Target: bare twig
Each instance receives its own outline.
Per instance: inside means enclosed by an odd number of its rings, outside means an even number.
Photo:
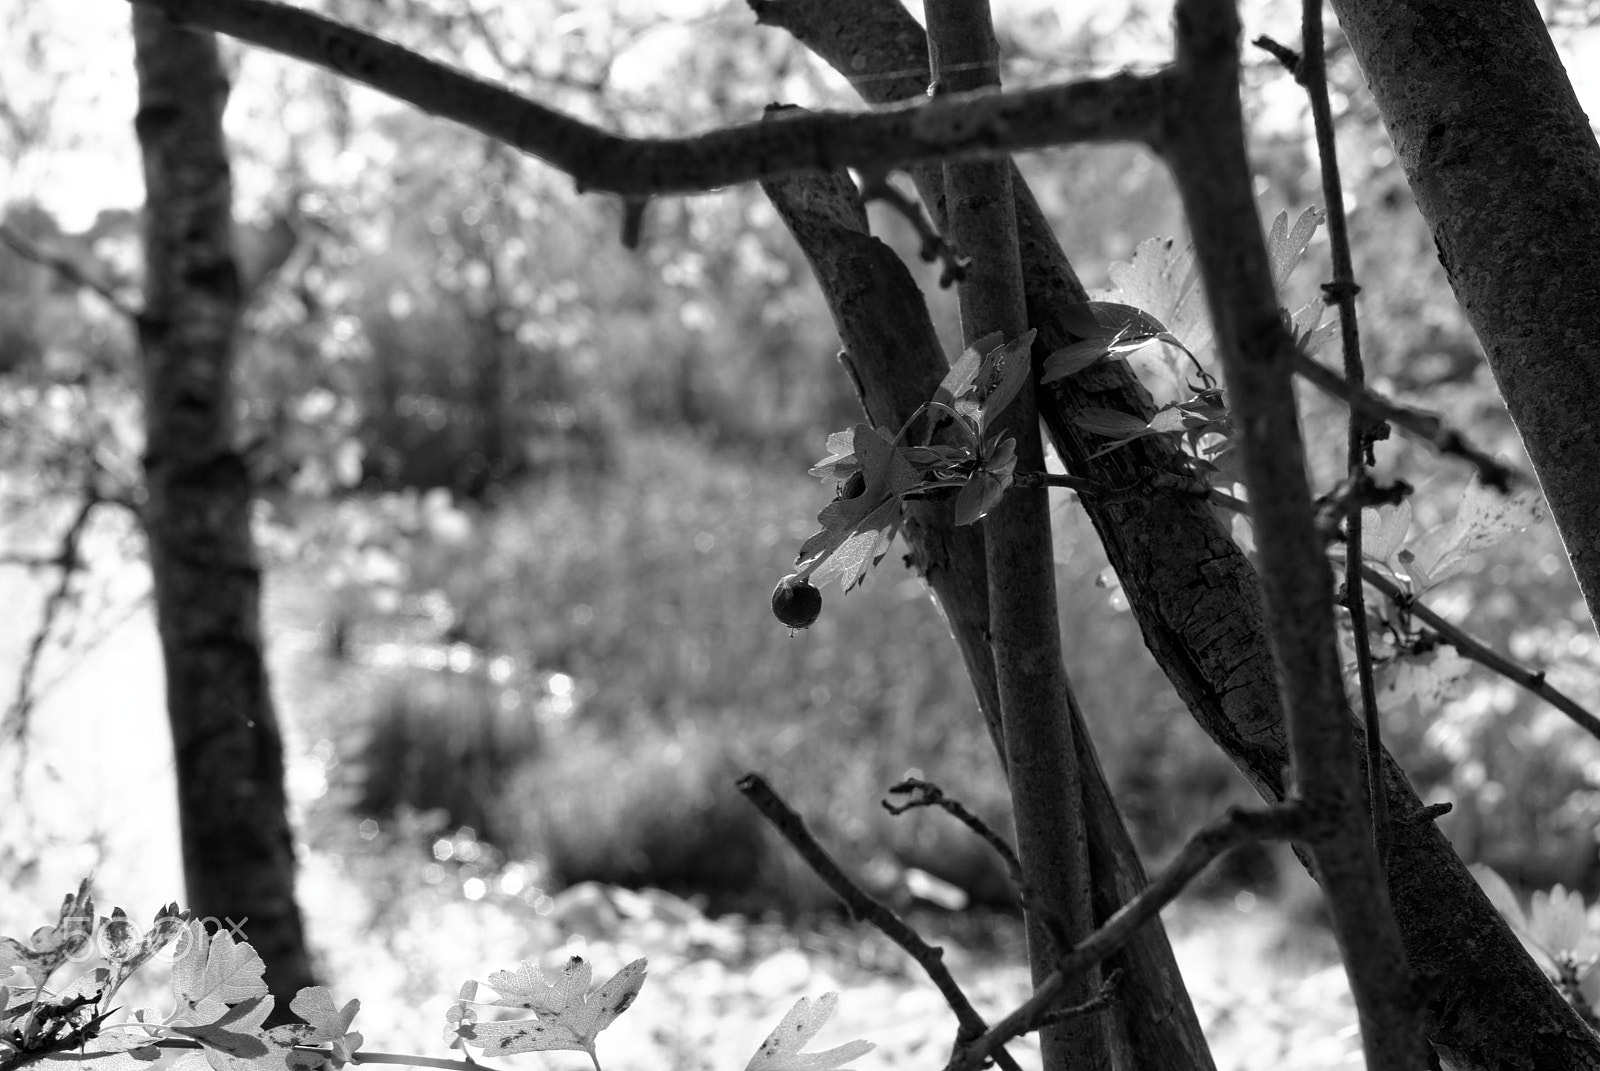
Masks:
[[[1326,75],[1322,0],[1305,0],[1302,9],[1303,56],[1289,70],[1308,92],[1318,151],[1332,262],[1332,282],[1324,287],[1325,302],[1336,307],[1340,320],[1345,382],[1354,390],[1364,390],[1365,376],[1361,354],[1355,298],[1360,289],[1355,281]],[[1345,576],[1363,721],[1369,809],[1373,839],[1381,861],[1387,859],[1389,837],[1386,793],[1382,784],[1383,747],[1370,640],[1364,610],[1364,588],[1361,582],[1362,513],[1359,505],[1345,514],[1347,550]],[[1349,411],[1347,445],[1347,484],[1357,489],[1370,485],[1365,466],[1374,463],[1373,442],[1388,429],[1353,406]]]
[[[1444,618],[1372,565],[1363,562],[1360,571],[1361,579],[1381,592],[1404,612],[1426,623],[1437,633],[1440,641],[1452,647],[1463,656],[1497,673],[1547,702],[1570,717],[1587,732],[1600,739],[1600,718],[1562,691],[1549,683],[1544,672],[1531,670],[1500,654]],[[1213,490],[1207,496],[1210,501],[1221,507],[1247,515],[1251,512],[1247,503],[1227,493]]]
[[[1504,493],[1527,483],[1526,476],[1475,447],[1456,431],[1446,426],[1437,416],[1398,404],[1359,386],[1353,387],[1346,379],[1308,355],[1297,350],[1293,370],[1322,391],[1346,403],[1366,417],[1391,423],[1407,433],[1430,444],[1439,452],[1458,457],[1472,465],[1486,484]]]
[[[1320,823],[1298,804],[1288,803],[1260,811],[1233,809],[1195,834],[1150,885],[1069,952],[1061,956],[1053,972],[1037,986],[1029,999],[980,1037],[953,1056],[945,1071],[974,1071],[1002,1045],[1037,1028],[1058,1011],[1068,981],[1113,953],[1141,926],[1152,920],[1211,862],[1231,848],[1262,840],[1316,837]]]
[[[977,815],[964,806],[961,802],[946,795],[938,785],[919,778],[907,778],[888,788],[891,794],[912,796],[906,803],[896,805],[886,800],[881,803],[890,814],[899,815],[916,808],[937,806],[945,810],[988,844],[1003,861],[1014,884],[1020,890],[1023,886],[1021,865],[1010,843]]]
[[[0,723],[0,736],[9,737],[23,747],[27,745],[29,719],[36,700],[34,682],[45,646],[54,629],[57,618],[71,596],[72,584],[81,567],[79,548],[85,530],[96,509],[103,501],[97,492],[92,471],[85,479],[83,498],[72,520],[64,531],[51,564],[60,569],[60,576],[45,601],[40,621],[32,636],[20,670],[12,701]]]
[[[1009,93],[978,93],[915,101],[870,112],[810,112],[772,121],[741,124],[690,137],[632,138],[618,135],[379,37],[308,10],[268,0],[136,0],[181,22],[218,32],[339,72],[428,112],[450,119],[532,154],[572,176],[582,188],[628,195],[701,192],[745,181],[811,169],[891,167],[913,162],[1000,156],[1011,150],[1046,147],[1078,140],[1159,142],[1169,76],[1125,74]]]
[[[987,1025],[943,963],[943,949],[929,944],[894,911],[871,897],[847,876],[805,826],[804,821],[759,774],[749,773],[736,782],[736,786],[810,866],[822,881],[842,900],[853,918],[873,925],[903,949],[919,964],[947,1001],[958,1022],[958,1044],[986,1035]],[[1002,1048],[1003,1042],[986,1050],[1005,1071],[1021,1071],[1013,1057]]]
[[[1085,493],[1093,494],[1105,491],[1105,487],[1090,479],[1063,474],[1038,471],[1040,472],[1018,472],[1013,475],[1013,485],[1020,488],[1063,488]]]
[[[92,291],[106,301],[113,309],[131,320],[137,320],[139,311],[127,304],[113,288],[88,273],[73,259],[45,249],[7,224],[0,224],[0,241],[20,256],[44,267],[76,286]]]
[[[1600,738],[1600,718],[1566,694],[1549,683],[1544,672],[1530,670],[1487,646],[1441,616],[1377,569],[1363,562],[1361,572],[1362,579],[1387,596],[1403,611],[1426,623],[1439,635],[1440,640],[1457,650],[1461,655],[1484,666],[1534,694],[1565,714],[1591,735]]]
[[[972,261],[956,249],[937,231],[917,200],[902,191],[888,180],[887,172],[880,170],[863,170],[861,177],[861,196],[863,201],[880,201],[892,208],[912,225],[922,243],[918,254],[925,262],[940,261],[942,268],[939,284],[942,289],[963,280]]]

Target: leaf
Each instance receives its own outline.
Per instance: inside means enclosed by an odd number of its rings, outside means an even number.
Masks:
[[[991,441],[986,448],[984,461],[958,493],[954,507],[954,520],[956,525],[966,525],[979,520],[1000,503],[1011,484],[1016,463],[1015,440],[1008,436],[1003,439]]]
[[[807,998],[801,997],[748,1062],[745,1071],[827,1071],[843,1067],[876,1047],[870,1042],[858,1040],[817,1053],[799,1052],[821,1029],[836,1008],[838,997],[837,992],[830,992],[818,997],[814,1004]]]
[[[1093,338],[1078,341],[1055,351],[1046,358],[1040,378],[1041,384],[1046,384],[1068,377],[1111,357],[1111,349],[1103,339]]]
[[[646,978],[647,961],[641,958],[628,963],[592,994],[586,992],[591,975],[590,965],[580,957],[571,957],[553,984],[536,968],[523,963],[516,972],[495,972],[488,983],[501,995],[495,1004],[532,1009],[537,1019],[468,1024],[462,1020],[458,1035],[469,1044],[482,1048],[484,1056],[504,1056],[535,1051],[570,1050],[587,1052],[599,1070],[595,1046],[595,1037],[631,1006]]]
[[[102,948],[114,968],[104,997],[107,1001],[133,973],[184,930],[188,915],[174,904],[167,904],[157,911],[149,928],[139,935],[121,908],[115,908],[110,918],[102,922],[100,933]]]
[[[42,986],[51,974],[70,958],[83,950],[91,939],[95,923],[94,904],[89,892],[91,879],[84,878],[75,894],[65,896],[55,925],[38,928],[31,934],[27,945],[11,937],[0,937],[0,970],[9,973],[12,968],[25,971],[36,986]]]
[[[268,994],[248,998],[228,1007],[214,1020],[200,1024],[169,1026],[173,1032],[200,1042],[204,1047],[205,1057],[213,1071],[282,1071],[289,1067],[293,1045],[263,1028],[263,1022],[274,1007],[274,998]],[[211,1002],[204,1002],[200,1007],[211,1007]]]
[[[1094,434],[1110,438],[1121,438],[1143,434],[1147,429],[1146,421],[1132,414],[1104,408],[1087,407],[1074,414],[1073,421],[1080,427]]]
[[[349,1028],[360,1008],[359,1000],[352,999],[341,1008],[335,1005],[330,992],[325,986],[301,988],[289,1007],[305,1022],[272,1027],[267,1033],[275,1040],[291,1045],[313,1045],[325,1043],[331,1045],[328,1053],[295,1053],[290,1060],[297,1066],[303,1063],[317,1065],[327,1060],[340,1067],[349,1062],[364,1041],[361,1034]]]
[[[1474,478],[1467,486],[1453,523],[1430,530],[1412,545],[1414,574],[1423,588],[1430,587],[1455,574],[1465,567],[1471,555],[1496,546],[1510,536],[1538,522],[1542,514],[1542,500],[1537,489],[1527,488],[1508,497]]]
[[[837,578],[846,592],[862,580],[868,567],[881,555],[898,530],[902,514],[900,496],[920,483],[920,475],[880,431],[862,423],[853,430],[852,445],[861,462],[861,490],[852,497],[836,497],[817,516],[822,528],[806,540],[797,559],[800,574],[820,586]],[[838,562],[829,561],[837,555]]]
[[[1003,335],[999,332],[992,332],[969,345],[951,366],[946,376],[934,393],[932,402],[954,407],[956,399],[962,396],[973,386],[982,364],[983,356],[1002,343]]]
[[[84,1044],[82,1051],[74,1050],[46,1054],[38,1060],[41,1065],[55,1067],[64,1071],[68,1068],[92,1062],[93,1071],[144,1071],[153,1067],[163,1054],[148,1037],[138,1037],[115,1033],[103,1033]]]
[[[1027,381],[1031,370],[1031,346],[1037,332],[1032,328],[1019,337],[992,350],[984,357],[975,385],[981,411],[979,434],[985,433],[993,421],[1009,404]]]
[[[1363,509],[1363,538],[1362,555],[1368,561],[1384,565],[1397,576],[1402,572],[1395,557],[1410,529],[1412,517],[1412,505],[1408,496],[1397,504]]]
[[[195,1025],[216,1020],[218,1006],[235,1004],[266,995],[268,990],[263,978],[264,965],[260,957],[248,943],[235,941],[226,931],[210,936],[201,920],[189,920],[187,932],[190,942],[188,949],[173,965],[172,986],[177,1005],[172,1022]]]
[[[1292,227],[1288,223],[1288,212],[1280,212],[1273,222],[1267,241],[1269,257],[1271,264],[1274,291],[1281,291],[1284,284],[1301,258],[1323,217],[1321,210],[1313,206],[1307,208],[1296,220]]]
[[[1114,289],[1102,295],[1107,299],[1144,309],[1160,322],[1193,353],[1199,353],[1211,343],[1212,333],[1192,244],[1178,245],[1172,238],[1150,238],[1139,244],[1131,261],[1111,264],[1109,273]]]

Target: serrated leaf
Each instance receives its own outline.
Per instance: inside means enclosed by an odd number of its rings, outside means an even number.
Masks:
[[[94,906],[90,891],[90,879],[84,878],[75,894],[64,896],[55,925],[40,927],[34,931],[26,944],[11,937],[0,937],[0,972],[10,973],[13,968],[24,971],[36,985],[43,985],[51,974],[70,958],[80,952],[91,938],[95,924]]]
[[[39,1065],[64,1069],[92,1065],[93,1071],[148,1071],[164,1053],[147,1038],[134,1038],[119,1034],[102,1034],[86,1042],[81,1051],[73,1050],[46,1054],[38,1059]]]
[[[800,998],[748,1062],[745,1071],[830,1071],[844,1066],[875,1048],[874,1044],[860,1039],[818,1053],[803,1053],[799,1051],[821,1030],[836,1008],[839,994],[830,991],[813,1002],[805,997]]]
[[[248,943],[235,941],[229,933],[209,934],[200,920],[190,920],[186,929],[190,942],[187,952],[173,964],[172,987],[177,1006],[173,1018],[174,1023],[195,1025],[214,1020],[217,1006],[235,1004],[267,994],[267,987],[263,979],[264,965],[260,957]]]
[[[1384,565],[1397,576],[1401,573],[1395,556],[1409,532],[1412,518],[1412,507],[1409,497],[1397,504],[1363,509],[1363,538],[1362,555],[1368,561]]]
[[[900,496],[916,487],[922,477],[880,431],[862,423],[854,428],[852,444],[861,462],[862,491],[851,498],[836,497],[817,516],[822,528],[803,543],[796,563],[801,573],[819,586],[836,577],[847,591],[858,583],[898,530],[902,513]],[[838,553],[844,555],[836,565],[830,561]]]
[[[157,911],[150,926],[141,934],[137,934],[120,908],[114,909],[111,917],[101,925],[101,937],[106,946],[107,957],[114,965],[106,992],[106,1001],[119,990],[123,983],[157,952],[164,948],[183,930],[188,919],[187,913],[179,910],[175,904],[168,904]]]
[[[1212,333],[1193,247],[1189,244],[1180,245],[1170,238],[1150,238],[1139,244],[1131,261],[1114,263],[1108,270],[1114,289],[1095,296],[1146,310],[1159,321],[1190,351],[1198,354],[1210,344]]]
[[[1536,488],[1527,488],[1508,497],[1474,479],[1467,486],[1454,519],[1450,525],[1431,530],[1412,545],[1416,568],[1427,575],[1430,586],[1438,583],[1463,569],[1471,555],[1495,546],[1538,521],[1542,511],[1542,500]]]
[[[1151,433],[1174,433],[1183,431],[1191,426],[1189,421],[1198,419],[1202,425],[1210,422],[1202,418],[1196,418],[1175,407],[1159,410],[1142,429]]]
[[[1280,291],[1304,253],[1323,217],[1321,210],[1313,206],[1307,208],[1290,227],[1287,212],[1280,212],[1273,222],[1268,238],[1268,251],[1271,264],[1274,290]]]
[[[174,1032],[200,1042],[204,1047],[206,1061],[214,1071],[283,1071],[290,1066],[289,1057],[294,1047],[265,1029],[262,1024],[274,1006],[274,998],[268,994],[245,999],[227,1008],[215,1019],[205,1023],[168,1027]],[[201,1007],[208,1007],[210,1002],[204,1002]]]
[[[485,1056],[504,1056],[536,1051],[570,1050],[587,1052],[599,1070],[594,1039],[632,1004],[646,978],[647,960],[639,959],[627,964],[592,994],[586,992],[591,968],[581,957],[570,958],[555,982],[547,982],[542,972],[524,963],[517,972],[495,972],[489,983],[501,995],[498,1004],[534,1009],[537,1019],[472,1024],[459,1019],[458,1037],[481,1050]]]

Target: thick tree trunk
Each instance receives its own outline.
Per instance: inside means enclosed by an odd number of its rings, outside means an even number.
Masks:
[[[1440,261],[1487,354],[1489,364],[1541,483],[1594,622],[1600,620],[1600,373],[1600,148],[1534,3],[1403,0],[1387,3],[1336,0],[1332,3],[1379,107],[1420,209],[1435,237]]]
[[[1203,499],[1149,485],[1149,474],[1179,471],[1175,444],[1155,435],[1094,459],[1099,440],[1077,429],[1072,414],[1090,406],[1152,416],[1149,398],[1125,364],[1110,362],[1047,387],[1039,406],[1055,446],[1074,474],[1137,493],[1084,500],[1086,511],[1100,536],[1152,653],[1203,729],[1218,743],[1265,800],[1283,800],[1289,754],[1255,571]],[[1600,1043],[1543,976],[1433,823],[1408,820],[1421,806],[1403,771],[1390,757],[1382,771],[1394,827],[1388,862],[1390,892],[1410,963],[1432,985],[1426,1024],[1431,1040],[1461,1068],[1600,1066]],[[824,58],[872,104],[900,100],[923,92],[927,83],[924,33],[897,0],[751,0],[760,21],[788,30]],[[1051,350],[1074,340],[1062,325],[1062,307],[1087,297],[1025,182],[1013,175],[1029,324]],[[913,169],[923,199],[937,215],[941,210],[940,169]]]
[[[762,185],[809,260],[845,346],[844,359],[859,386],[867,413],[877,427],[898,428],[933,394],[948,369],[921,292],[896,253],[869,234],[866,213],[847,174],[796,176]],[[952,629],[1001,760],[1006,757],[994,663],[988,639],[990,617],[984,530],[978,525],[954,526],[949,502],[908,503],[905,534],[912,551],[909,563],[925,578]],[[1209,1070],[1214,1064],[1160,921],[1143,929],[1107,966],[1125,973],[1113,1003],[1121,1028],[1112,1032],[1115,1067]],[[1066,692],[1082,790],[1094,922],[1101,924],[1148,884],[1130,835],[1113,800],[1079,709]]]
[[[135,5],[133,18],[140,100],[136,122],[147,192],[145,308],[139,323],[144,372],[147,434],[143,517],[148,540],[177,769],[182,848],[189,909],[197,915],[235,923],[265,961],[267,982],[284,1006],[299,988],[313,984],[294,887],[294,852],[287,818],[281,741],[266,678],[259,621],[261,582],[250,531],[252,493],[245,464],[233,445],[232,359],[241,293],[232,252],[231,179],[221,120],[228,90],[214,35],[180,28],[159,12]]]

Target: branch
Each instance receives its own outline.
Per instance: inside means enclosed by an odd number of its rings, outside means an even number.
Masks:
[[[813,871],[842,900],[853,918],[870,923],[912,956],[938,988],[958,1020],[958,1039],[985,1036],[987,1025],[943,963],[943,949],[929,944],[893,910],[871,897],[844,873],[806,827],[804,821],[759,774],[749,773],[735,785],[811,867]],[[987,1051],[1005,1071],[1021,1071],[1013,1058],[997,1044]]]
[[[959,801],[946,795],[938,785],[913,776],[889,787],[890,794],[913,796],[904,804],[892,804],[885,799],[881,804],[890,814],[898,816],[914,809],[925,807],[939,807],[965,825],[997,854],[1005,865],[1013,883],[1019,890],[1023,889],[1024,883],[1020,862],[1013,848],[1001,835]]]
[[[1229,849],[1262,840],[1315,838],[1320,822],[1298,804],[1288,803],[1257,812],[1234,808],[1193,836],[1148,887],[1070,951],[1060,956],[1051,974],[1038,985],[1030,998],[979,1038],[954,1054],[945,1071],[974,1071],[1001,1046],[1052,1018],[1066,995],[1068,983],[1118,950],[1139,928],[1157,917],[1207,865]]]
[[[114,289],[88,273],[71,258],[46,250],[7,224],[0,224],[0,240],[18,255],[50,270],[73,285],[96,293],[116,311],[136,322],[139,316],[138,310],[124,302]]]
[[[1534,694],[1565,714],[1593,736],[1600,739],[1600,719],[1568,695],[1548,683],[1544,672],[1530,670],[1497,652],[1450,622],[1370,565],[1363,563],[1361,569],[1362,578],[1393,601],[1397,607],[1425,622],[1438,633],[1441,641],[1456,649],[1461,655],[1484,666]]]
[[[23,660],[12,702],[0,722],[0,736],[9,736],[25,749],[28,736],[28,723],[35,700],[34,682],[45,645],[54,628],[57,617],[71,595],[71,584],[81,565],[78,547],[94,511],[103,501],[95,489],[92,472],[86,481],[84,495],[77,512],[62,535],[57,553],[50,563],[61,569],[61,575],[46,599],[39,624],[35,630]]]
[[[1295,372],[1329,395],[1342,401],[1368,418],[1390,422],[1411,435],[1428,443],[1440,452],[1460,458],[1473,466],[1485,484],[1505,493],[1527,482],[1526,476],[1473,446],[1459,433],[1448,427],[1435,415],[1401,405],[1374,393],[1362,386],[1352,386],[1350,382],[1297,348],[1294,364]]]
[[[136,0],[184,23],[223,34],[333,70],[428,112],[452,120],[522,150],[571,175],[582,189],[629,195],[702,192],[737,183],[799,171],[848,167],[875,169],[923,161],[1002,156],[1011,151],[1083,141],[1156,141],[1169,87],[1167,76],[1124,74],[1005,94],[984,92],[912,102],[872,112],[813,112],[737,125],[687,137],[633,138],[615,134],[372,34],[306,10],[268,0]]]
[[[1331,251],[1333,280],[1324,287],[1325,302],[1336,306],[1340,319],[1345,381],[1353,391],[1364,391],[1365,373],[1362,360],[1355,298],[1360,289],[1355,280],[1327,81],[1323,31],[1323,0],[1304,0],[1302,11],[1303,56],[1290,70],[1307,91],[1312,112]],[[1363,723],[1369,811],[1373,838],[1380,860],[1386,861],[1389,843],[1387,800],[1381,777],[1383,750],[1371,648],[1364,607],[1364,589],[1361,583],[1362,510],[1359,505],[1348,511],[1345,521],[1348,554],[1344,568]],[[1356,490],[1370,484],[1365,466],[1374,462],[1373,442],[1388,435],[1388,427],[1351,406],[1348,418],[1347,451],[1347,481]]]

